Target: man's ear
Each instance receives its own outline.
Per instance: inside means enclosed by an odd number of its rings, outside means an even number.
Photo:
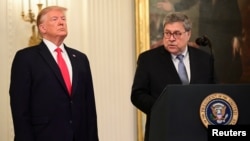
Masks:
[[[46,27],[42,24],[41,23],[38,27],[41,33],[46,33]]]

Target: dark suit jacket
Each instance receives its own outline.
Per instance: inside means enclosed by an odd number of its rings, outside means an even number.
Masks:
[[[17,52],[13,61],[11,72],[10,95],[12,113],[15,133],[15,141],[74,141],[87,141],[98,141],[97,118],[91,72],[89,62],[86,55],[78,51],[68,47],[65,47],[71,62],[73,75],[72,86],[72,95],[70,98],[58,66],[56,62],[46,46],[42,41],[39,45],[22,49]]]
[[[136,71],[132,88],[131,99],[132,103],[140,110],[147,114],[146,129],[145,140],[147,140],[149,131],[150,113],[152,107],[155,102],[165,87],[170,84],[181,84],[181,81],[178,75],[178,73],[172,61],[171,54],[162,46],[157,48],[149,50],[139,55]],[[209,54],[199,49],[191,47],[188,47],[189,57],[190,61],[191,77],[190,84],[203,84],[214,83],[216,82],[213,63],[214,63],[213,57]]]

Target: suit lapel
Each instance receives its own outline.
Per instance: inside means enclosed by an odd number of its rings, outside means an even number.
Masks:
[[[161,62],[162,64],[163,66],[164,64],[166,71],[170,71],[167,73],[178,77],[179,77],[178,74],[177,70],[176,69],[172,60],[172,57],[170,53],[163,48],[160,50],[160,56],[164,59],[159,59],[163,61]]]
[[[52,70],[56,76],[59,82],[61,83],[62,87],[64,87],[65,90],[68,94],[67,89],[66,84],[65,84],[59,68],[55,60],[51,54],[49,50],[46,45],[42,42],[40,42],[42,43],[38,45],[39,51],[39,52],[45,61]]]
[[[75,89],[76,91],[77,83],[76,83],[78,80],[78,73],[79,75],[78,70],[79,70],[78,68],[77,59],[77,55],[69,48],[65,45],[65,48],[68,54],[68,56],[70,60],[72,67],[72,96],[73,96]]]
[[[194,78],[198,75],[196,74],[199,73],[196,67],[197,65],[196,64],[197,60],[199,60],[199,58],[197,58],[196,54],[194,53],[196,52],[194,52],[192,47],[188,47],[189,52],[190,66],[190,72],[191,74],[190,83],[194,82],[192,81],[196,79]]]
[[[159,53],[158,55],[162,58],[158,60],[161,61],[161,63],[160,61],[161,65],[165,71],[166,74],[169,75],[169,78],[172,78],[174,84],[175,83],[181,83],[181,80],[180,79],[177,71],[172,60],[172,58],[171,54],[167,51],[166,51],[164,47],[161,47],[160,51],[159,49]]]

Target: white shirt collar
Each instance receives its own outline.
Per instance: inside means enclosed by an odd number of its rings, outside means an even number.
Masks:
[[[188,47],[186,46],[184,50],[181,54],[184,55],[184,59],[187,55],[188,53]],[[178,55],[171,54],[172,58],[175,59],[176,59],[176,56]]]
[[[50,41],[46,39],[43,39],[43,41],[46,45],[50,51],[50,52],[54,52],[57,47],[55,44]],[[62,50],[62,52],[66,52],[66,51],[63,44],[62,44],[59,46]]]

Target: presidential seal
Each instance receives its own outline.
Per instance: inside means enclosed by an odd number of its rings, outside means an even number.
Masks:
[[[202,122],[207,129],[208,127],[208,125],[234,125],[237,123],[238,117],[238,110],[237,106],[235,102],[232,98],[225,94],[221,93],[213,93],[209,95],[202,101],[200,108],[200,117]]]

